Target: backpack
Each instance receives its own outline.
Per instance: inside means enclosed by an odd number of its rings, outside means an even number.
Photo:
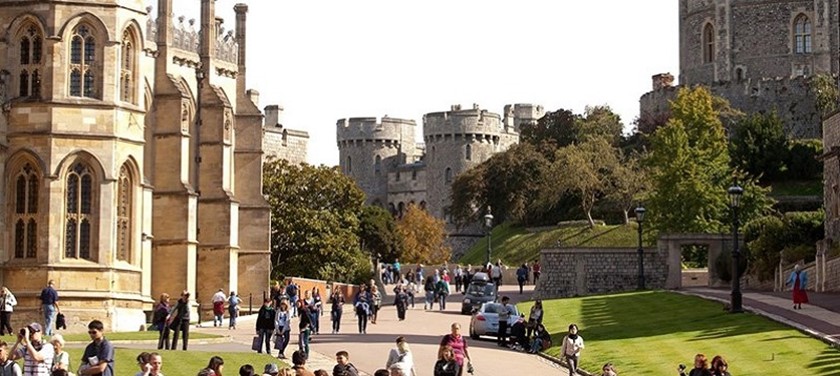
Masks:
[[[298,294],[298,289],[297,285],[293,284],[290,284],[287,289],[287,291],[288,295],[293,296],[297,296]]]

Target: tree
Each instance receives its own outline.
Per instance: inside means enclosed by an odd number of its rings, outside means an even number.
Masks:
[[[387,262],[392,262],[399,258],[402,258],[402,238],[397,229],[396,222],[391,214],[386,210],[378,206],[365,206],[360,217],[360,228],[359,235],[363,250],[372,255],[379,255],[382,261]]]
[[[449,261],[451,257],[451,250],[444,242],[446,236],[445,225],[443,221],[435,218],[422,209],[411,203],[402,218],[397,223],[397,229],[404,240],[403,262],[408,263],[439,264]]]
[[[333,281],[358,282],[370,276],[370,260],[361,250],[358,236],[359,230],[359,220],[364,200],[364,194],[351,179],[340,172],[337,168],[322,166],[317,167],[306,164],[292,165],[284,160],[272,160],[264,164],[264,191],[271,208],[271,240],[272,278],[278,278],[282,275],[293,275]]]
[[[577,142],[583,141],[588,138],[605,138],[610,145],[617,145],[622,138],[623,124],[619,115],[612,111],[610,107],[606,105],[599,105],[597,106],[586,106],[582,117],[578,119],[577,132]]]
[[[838,89],[836,79],[825,73],[820,73],[811,77],[809,81],[810,90],[813,92],[815,99],[815,105],[822,118],[836,110],[838,106],[838,98],[840,98],[840,92]]]
[[[730,171],[727,143],[719,109],[727,107],[721,104],[722,99],[713,97],[707,88],[680,88],[676,99],[671,104],[671,117],[665,126],[655,131],[651,138],[651,152],[645,162],[650,171],[652,192],[648,201],[648,217],[653,228],[659,232],[691,232],[708,233],[728,231],[731,222],[726,188],[736,179],[745,190],[739,214],[744,222],[769,210],[771,200],[766,197],[767,190],[759,187],[748,177],[737,171]]]
[[[623,125],[619,116],[613,112],[609,106],[602,105],[600,106],[587,106],[583,115],[577,115],[568,110],[562,109],[552,112],[548,112],[536,123],[523,125],[521,131],[521,138],[523,142],[536,146],[549,157],[553,156],[554,149],[582,142],[588,138],[603,137],[608,139],[610,144],[615,144],[621,137]]]
[[[497,223],[509,220],[527,225],[532,222],[530,213],[532,213],[534,200],[546,183],[545,179],[550,163],[532,144],[518,144],[503,152],[495,155],[483,163],[458,176],[452,186],[452,203],[449,210],[455,222],[461,225],[481,221],[487,206],[491,206]]]
[[[623,213],[624,224],[630,223],[628,214],[648,191],[650,185],[647,171],[642,167],[641,158],[638,154],[631,154],[630,156],[618,158],[622,161],[616,164],[610,173],[608,181],[609,185],[605,199],[610,205]]]
[[[787,139],[784,132],[782,121],[776,114],[755,114],[741,118],[733,130],[732,142],[730,150],[734,167],[738,168],[753,176],[760,177],[772,181],[781,177],[787,154]]]
[[[581,207],[587,218],[591,228],[595,225],[591,212],[598,200],[607,194],[610,184],[611,173],[619,166],[617,151],[604,136],[588,139],[579,144],[574,144],[558,149],[556,153],[555,160],[551,167],[549,180],[557,182],[543,191],[549,199],[557,197],[564,193],[573,193],[579,198]]]

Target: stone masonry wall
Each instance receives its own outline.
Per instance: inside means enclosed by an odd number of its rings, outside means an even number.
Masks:
[[[840,239],[840,158],[838,158],[838,148],[840,148],[840,111],[826,119],[823,125],[823,141],[825,153],[823,157],[824,169],[823,175],[824,183],[825,233],[824,235],[826,239]]]
[[[586,249],[562,248],[541,251],[542,274],[535,292],[535,298],[547,299],[636,290],[638,284],[638,255],[636,249],[624,248],[598,248]],[[644,255],[644,269],[646,287],[650,289],[660,289],[665,287],[668,272],[667,254],[648,248]]]
[[[285,130],[281,128],[271,128],[267,127],[265,130],[265,136],[263,142],[263,147],[266,157],[274,157],[286,160],[293,164],[299,164],[307,161],[307,157],[309,136],[306,132],[291,130]]]

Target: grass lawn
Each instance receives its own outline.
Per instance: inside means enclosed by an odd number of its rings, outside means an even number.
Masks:
[[[106,337],[110,340],[116,341],[117,340],[157,340],[159,337],[159,332],[155,331],[143,331],[141,332],[128,332],[106,333]],[[90,336],[85,333],[80,333],[76,334],[63,334],[65,341],[72,342],[80,341],[85,342],[90,342]],[[191,331],[190,333],[190,339],[202,339],[219,338],[224,337],[219,335],[195,332]]]
[[[271,356],[252,352],[228,352],[220,353],[193,351],[161,351],[155,350],[155,346],[151,346],[147,349],[126,349],[118,346],[116,350],[116,362],[115,375],[134,375],[139,369],[136,360],[136,356],[143,351],[150,352],[159,352],[163,358],[163,373],[167,375],[192,376],[197,374],[199,370],[207,366],[210,358],[215,355],[221,356],[225,363],[224,373],[237,375],[240,367],[245,364],[251,364],[258,374],[262,374],[265,365],[269,363],[276,363],[281,368],[290,366]],[[66,349],[70,355],[71,369],[75,372],[79,365],[84,349],[75,347]]]
[[[604,362],[614,362],[621,375],[674,375],[678,364],[683,363],[691,366],[695,353],[704,353],[710,359],[716,355],[722,355],[728,361],[732,375],[807,375],[840,376],[840,350],[831,347],[798,331],[762,317],[750,314],[730,314],[724,311],[721,304],[694,297],[668,292],[657,291],[573,298],[544,301],[545,317],[544,323],[551,333],[553,346],[546,352],[558,357],[561,343],[570,323],[577,323],[586,346],[581,354],[581,368],[590,371],[599,371]],[[519,304],[519,309],[528,312],[532,303],[527,302]]]
[[[508,265],[516,265],[537,259],[541,249],[556,246],[558,239],[563,247],[638,247],[637,226],[634,222],[627,225],[616,225],[600,226],[590,229],[588,225],[566,225],[542,231],[532,233],[521,227],[513,227],[507,224],[499,225],[491,232],[492,260],[500,258]],[[486,258],[487,240],[485,236],[466,252],[459,263],[478,265],[483,264]]]

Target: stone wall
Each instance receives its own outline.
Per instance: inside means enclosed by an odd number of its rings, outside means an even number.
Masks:
[[[591,295],[636,290],[638,285],[638,254],[636,249],[626,248],[561,248],[542,250],[541,255],[542,274],[533,297],[544,299]],[[647,289],[665,289],[668,273],[668,254],[654,249],[646,249],[644,256],[644,272]]]
[[[307,161],[309,136],[308,132],[289,129],[285,129],[281,127],[265,127],[265,136],[263,142],[263,147],[266,157],[273,157],[286,160],[293,164],[303,163]]]
[[[824,226],[826,239],[840,239],[840,111],[825,119],[823,126],[823,136],[824,154],[821,158],[824,165],[823,179],[824,177],[824,198],[825,220]]]

